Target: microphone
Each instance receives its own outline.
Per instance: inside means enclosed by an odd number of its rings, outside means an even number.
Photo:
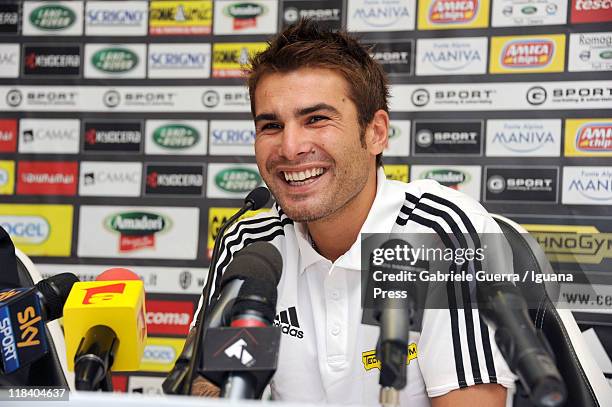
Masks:
[[[268,242],[255,242],[237,253],[228,267],[221,285],[221,294],[212,309],[206,325],[204,356],[200,364],[200,373],[209,380],[221,388],[221,397],[233,399],[253,399],[260,396],[276,369],[280,332],[279,328],[273,326],[277,297],[277,287],[282,271],[282,259],[277,249]],[[265,344],[265,349],[257,344]]]
[[[126,269],[115,268],[105,271],[94,282],[84,282],[75,284],[64,306],[64,326],[66,342],[68,369],[75,372],[75,386],[77,390],[98,390],[111,391],[110,370],[131,371],[138,370],[145,346],[146,332],[143,283],[136,274]]]
[[[196,319],[195,327],[196,327],[195,339],[186,343],[173,368],[161,386],[166,394],[190,394],[192,385],[195,375],[195,367],[198,362],[195,353],[200,346],[203,331],[202,327],[205,315],[207,315],[209,303],[209,299],[211,295],[213,280],[220,281],[221,271],[215,271],[220,248],[220,240],[230,226],[247,211],[253,210],[257,210],[265,206],[270,199],[271,195],[267,188],[260,186],[251,191],[246,197],[242,207],[220,227],[215,240],[209,268],[207,280],[202,293],[202,305]]]
[[[407,385],[406,366],[408,357],[409,333],[416,308],[417,291],[414,283],[399,283],[387,281],[376,286],[388,293],[398,289],[403,290],[406,294],[405,298],[391,298],[387,296],[373,299],[373,317],[379,323],[380,331],[377,349],[377,356],[380,363],[379,383],[381,387],[380,394],[380,403],[384,406],[399,405],[399,392]],[[416,267],[410,264],[410,259],[399,259],[393,256],[385,259],[381,264],[375,264],[374,253],[371,253],[369,268],[371,277],[376,270],[386,274],[395,274],[400,270],[412,270]],[[399,239],[390,239],[383,243],[378,250],[382,253],[396,253],[404,248],[412,248],[406,241]]]
[[[487,321],[496,327],[495,340],[504,358],[512,371],[516,373],[531,399],[537,406],[548,407],[554,407],[564,405],[567,395],[565,384],[550,354],[537,333],[529,316],[527,304],[524,298],[513,284],[506,282],[479,284],[478,295],[485,299],[487,306],[481,307],[480,312]]]
[[[80,280],[72,273],[62,273],[40,281],[34,287],[0,290],[0,374],[7,375],[28,365],[44,356],[49,350],[46,338],[46,322],[52,321],[62,316],[62,308],[73,285]]]

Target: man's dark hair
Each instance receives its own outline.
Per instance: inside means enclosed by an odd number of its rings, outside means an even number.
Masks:
[[[361,142],[365,148],[365,129],[372,120],[375,112],[381,109],[388,112],[388,81],[384,70],[369,54],[368,50],[354,37],[343,31],[322,30],[316,23],[309,19],[302,19],[297,23],[290,26],[272,38],[267,49],[251,58],[250,64],[247,70],[249,91],[251,102],[251,111],[255,116],[255,92],[258,82],[265,74],[278,72],[284,73],[307,67],[312,68],[325,68],[337,71],[345,78],[348,86],[348,96],[357,108]],[[376,156],[376,166],[382,166],[382,153]]]

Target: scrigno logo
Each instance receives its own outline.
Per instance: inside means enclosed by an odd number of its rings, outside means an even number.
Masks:
[[[211,44],[174,44],[150,44],[148,58],[148,70],[150,78],[208,78],[210,74],[211,52]]]
[[[86,3],[85,22],[85,29],[86,35],[146,35],[147,29],[147,2],[135,1],[107,2],[89,1]]]
[[[22,244],[27,245],[35,245],[43,243],[48,240],[51,230],[50,224],[43,216],[33,215],[0,215],[0,226],[7,231],[14,243],[18,245]]]
[[[155,236],[160,233],[169,231],[172,226],[170,220],[162,215],[150,212],[121,212],[110,215],[105,219],[104,224],[107,230],[120,234],[119,249],[120,252],[130,252],[147,248],[155,248]]]
[[[252,121],[241,121],[213,120],[210,124],[210,155],[253,155],[254,151],[255,129]]]

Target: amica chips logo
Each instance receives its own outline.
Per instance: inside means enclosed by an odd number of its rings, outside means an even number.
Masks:
[[[589,118],[591,119],[567,119],[565,129],[566,142],[565,147],[565,156],[596,156],[605,157],[612,156],[612,119],[607,118],[597,119]]]
[[[182,124],[170,124],[156,128],[153,133],[153,139],[154,143],[163,148],[175,150],[189,148],[200,142],[201,137],[200,133],[194,128],[190,126]]]
[[[230,168],[220,171],[215,177],[215,183],[218,187],[227,192],[238,193],[247,192],[261,185],[262,179],[257,171],[245,168]]]
[[[110,47],[98,51],[93,54],[91,61],[93,67],[100,71],[107,73],[123,73],[131,71],[138,65],[139,61],[138,55],[128,49],[119,47]]]
[[[31,12],[29,19],[33,26],[37,27],[38,29],[52,31],[63,30],[73,25],[76,21],[76,14],[72,9],[58,4],[51,4],[38,7]]]
[[[429,11],[429,18],[432,23],[442,24],[455,23],[464,23],[472,21],[475,17],[477,13],[479,5],[479,0],[436,0],[432,2]]]
[[[157,233],[166,232],[171,228],[171,221],[167,218],[158,214],[146,212],[123,212],[108,216],[104,221],[105,226],[109,231],[118,233],[120,234],[119,249],[120,252],[129,252],[148,248],[155,249],[155,236]]]
[[[500,61],[503,66],[511,68],[536,67],[543,67],[550,64],[554,51],[555,45],[553,41],[545,39],[537,39],[535,40],[518,40],[509,42],[503,49],[500,57]]]

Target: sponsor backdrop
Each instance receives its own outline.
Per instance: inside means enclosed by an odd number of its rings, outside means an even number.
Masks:
[[[385,155],[387,177],[403,181],[428,178],[472,196],[492,212],[504,214],[525,225],[555,259],[555,268],[580,271],[598,285],[611,283],[612,243],[612,1],[606,0],[221,0],[153,1],[2,1],[0,11],[0,224],[9,231],[18,247],[31,256],[46,276],[69,270],[88,281],[107,268],[120,265],[132,268],[145,280],[150,338],[140,373],[115,376],[117,390],[158,394],[161,379],[180,351],[205,278],[214,236],[248,191],[262,183],[253,156],[254,130],[249,111],[249,97],[240,77],[242,63],[265,47],[269,36],[302,17],[311,17],[330,29],[344,28],[357,33],[389,74],[392,86],[390,143]],[[580,256],[572,256],[573,233],[591,233],[592,239]]]

